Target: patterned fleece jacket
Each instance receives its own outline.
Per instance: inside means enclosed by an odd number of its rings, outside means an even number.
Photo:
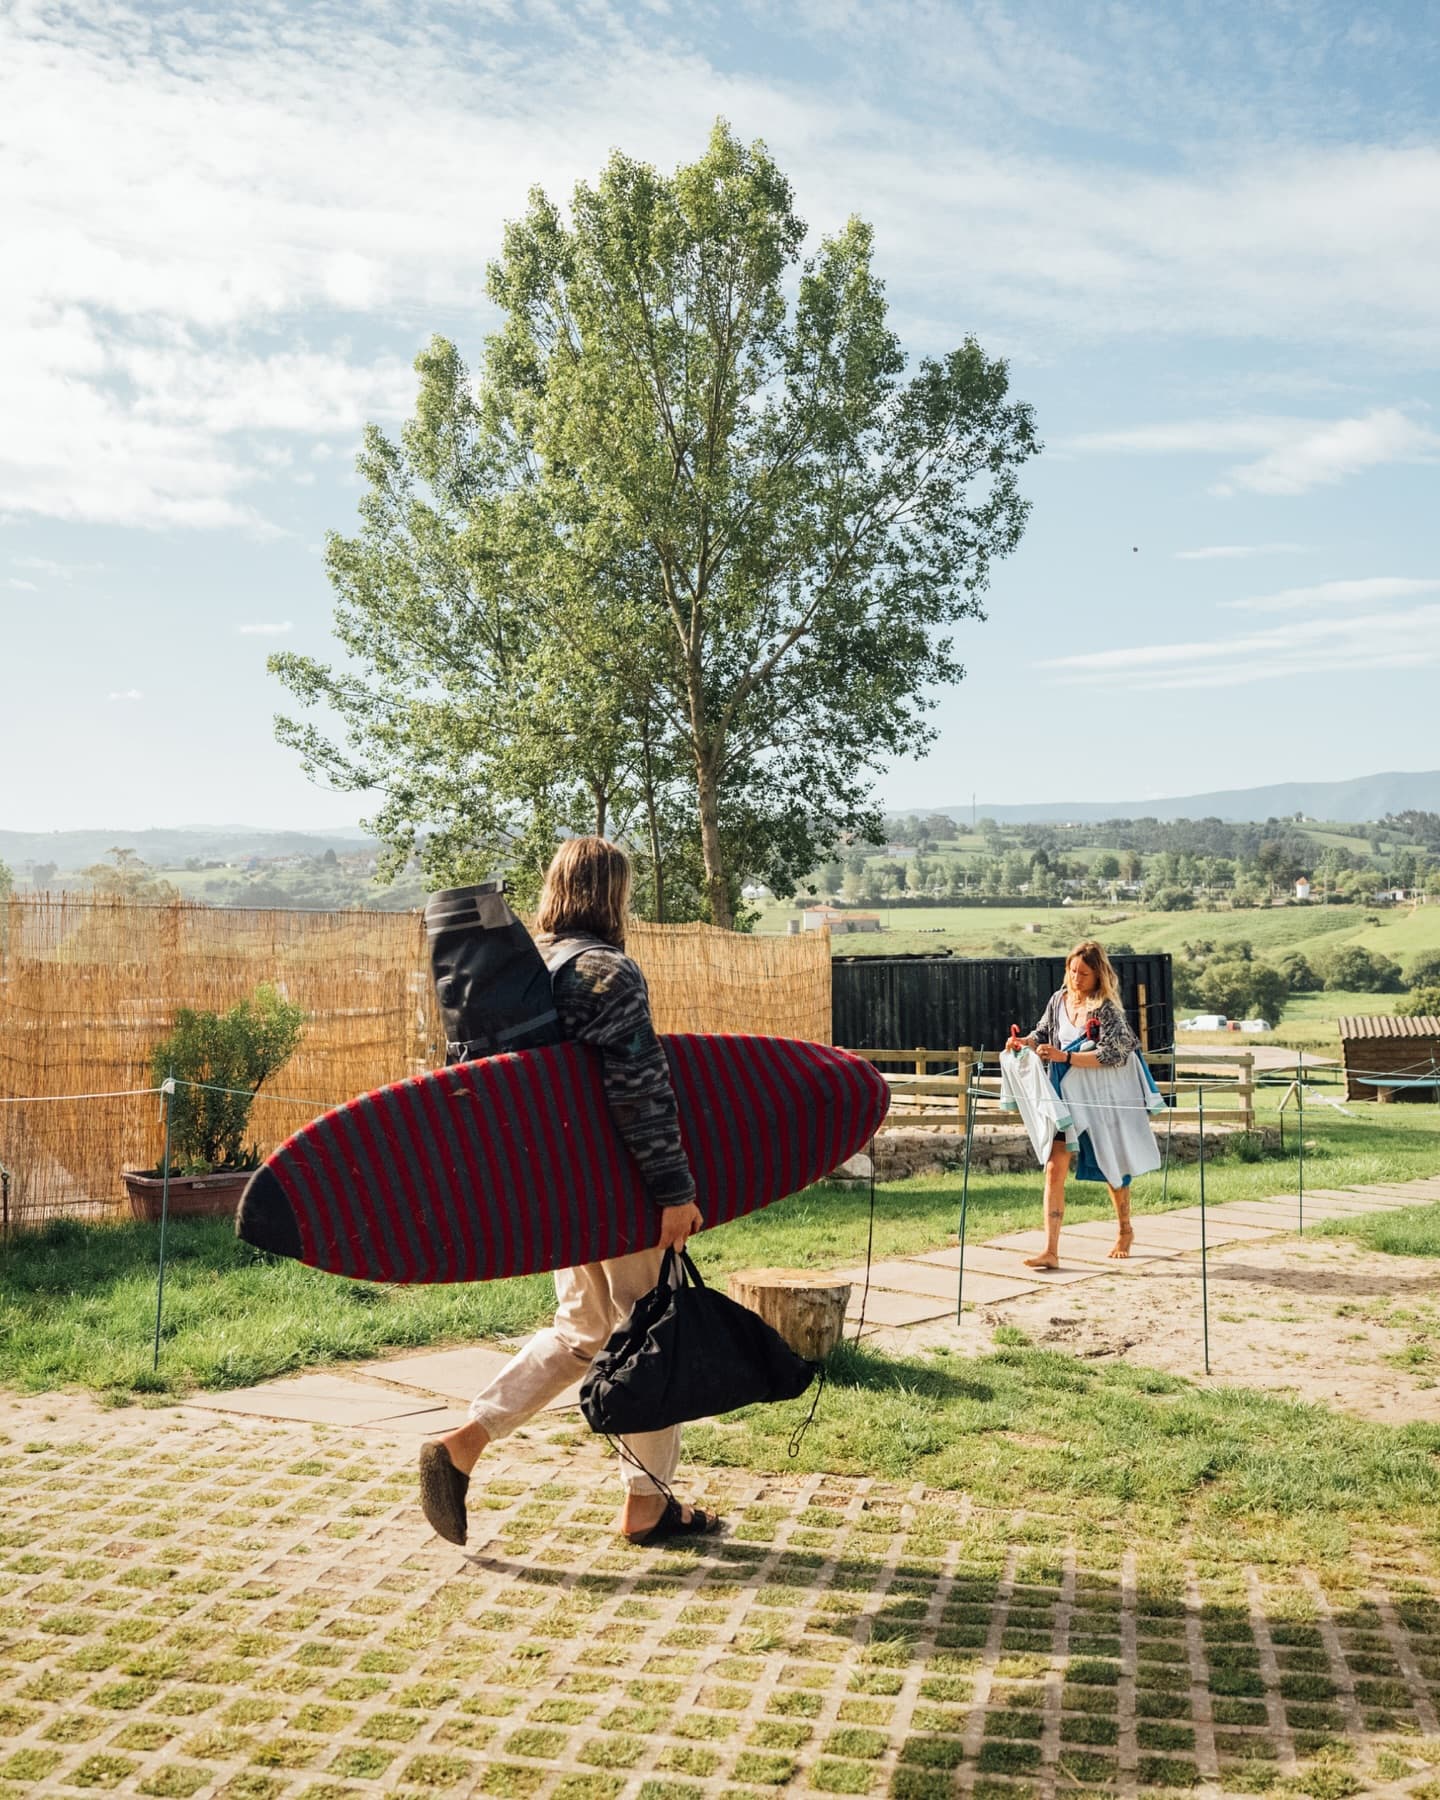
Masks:
[[[1138,1047],[1138,1041],[1120,1007],[1113,1001],[1104,1000],[1094,1014],[1099,1028],[1099,1041],[1094,1047],[1100,1067],[1113,1068],[1123,1065]],[[1066,990],[1061,989],[1052,996],[1032,1034],[1034,1042],[1060,1045],[1066,1034],[1062,1022]]]
[[[596,943],[554,975],[554,997],[564,1037],[596,1047],[601,1052],[603,1085],[616,1128],[639,1168],[651,1199],[661,1207],[693,1203],[696,1195],[695,1182],[680,1138],[677,1106],[666,1057],[653,1026],[647,983],[637,964],[618,949]]]

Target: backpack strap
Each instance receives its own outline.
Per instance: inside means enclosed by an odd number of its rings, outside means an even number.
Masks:
[[[579,935],[556,940],[541,949],[541,956],[553,980],[564,969],[588,951],[598,949],[620,953],[616,946],[596,937],[585,935]]]

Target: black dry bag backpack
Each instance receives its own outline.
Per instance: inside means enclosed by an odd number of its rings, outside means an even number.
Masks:
[[[579,1391],[582,1413],[593,1431],[623,1435],[651,1431],[758,1403],[793,1399],[809,1388],[821,1366],[796,1354],[779,1334],[757,1314],[704,1283],[688,1253],[682,1252],[677,1275],[674,1250],[666,1252],[657,1286],[641,1298],[592,1363]]]
[[[505,882],[498,880],[431,895],[424,913],[433,976],[447,1041],[446,1064],[559,1043],[563,1041],[552,993],[552,974],[593,944],[591,939],[570,940],[545,959],[505,899]]]

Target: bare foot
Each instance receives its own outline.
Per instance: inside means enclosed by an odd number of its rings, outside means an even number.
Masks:
[[[1061,1265],[1058,1255],[1047,1252],[1043,1252],[1035,1256],[1023,1259],[1024,1266],[1038,1271],[1051,1270],[1059,1270]]]
[[[1125,1259],[1129,1257],[1134,1238],[1133,1228],[1128,1223],[1118,1226],[1117,1240],[1108,1255],[1112,1259]]]

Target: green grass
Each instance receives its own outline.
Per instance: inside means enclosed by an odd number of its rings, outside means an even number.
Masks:
[[[1440,1425],[1386,1427],[1242,1389],[1199,1390],[1177,1377],[1125,1364],[1099,1366],[1018,1343],[970,1360],[941,1352],[887,1358],[846,1343],[832,1356],[826,1392],[795,1459],[788,1454],[796,1407],[756,1407],[717,1422],[687,1428],[687,1455],[716,1464],[774,1471],[851,1473],[962,1491],[983,1505],[1027,1505],[1061,1513],[1079,1531],[1125,1515],[1143,1535],[1163,1541],[1183,1528],[1212,1535],[1228,1554],[1261,1560],[1342,1553],[1348,1522],[1381,1514],[1393,1525],[1411,1522],[1433,1533],[1440,1506]]]
[[[1440,1203],[1376,1215],[1368,1215],[1342,1221],[1326,1222],[1324,1235],[1356,1239],[1369,1249],[1402,1256],[1440,1256]]]
[[[1207,937],[1222,945],[1249,940],[1259,957],[1272,962],[1293,948],[1311,954],[1338,944],[1358,943],[1407,965],[1422,953],[1440,949],[1440,906],[1375,910],[1362,906],[1282,906],[1236,911],[1159,913],[1123,903],[1054,908],[1021,905],[989,908],[945,906],[887,909],[883,902],[864,909],[876,912],[888,928],[878,935],[834,937],[831,944],[838,954],[892,955],[904,952],[949,950],[967,956],[993,955],[1002,940],[1013,955],[1061,954],[1076,940],[1087,935],[1131,944],[1136,951],[1180,951],[1185,942]],[[766,909],[758,929],[782,932],[796,905],[773,905]],[[1040,927],[1034,934],[1022,929],[1031,923]]]
[[[177,1221],[170,1224],[160,1370],[151,1372],[158,1232],[143,1224],[103,1226],[64,1222],[16,1239],[0,1256],[0,1385],[36,1392],[78,1385],[118,1398],[248,1385],[302,1368],[370,1357],[394,1349],[467,1341],[530,1330],[551,1316],[554,1289],[547,1276],[455,1287],[390,1288],[344,1280],[258,1254],[236,1240],[227,1221]],[[865,1189],[820,1187],[699,1238],[695,1247],[702,1269],[714,1282],[745,1266],[846,1267],[865,1261],[870,1201]],[[1350,1119],[1313,1105],[1306,1110],[1307,1184],[1316,1188],[1408,1179],[1440,1171],[1440,1115],[1431,1107],[1358,1108]],[[955,1228],[960,1210],[959,1171],[877,1188],[873,1246],[876,1258],[936,1248]],[[1036,1223],[1039,1209],[1039,1170],[1008,1176],[977,1175],[971,1181],[968,1231],[972,1243]],[[1207,1195],[1211,1201],[1261,1197],[1294,1187],[1294,1162],[1272,1158],[1251,1164],[1223,1154],[1208,1166]],[[1189,1164],[1172,1170],[1166,1203],[1158,1175],[1136,1184],[1135,1209],[1140,1214],[1193,1203],[1199,1194],[1198,1170]],[[1072,1186],[1067,1217],[1071,1223],[1109,1216],[1109,1198],[1098,1188]],[[1279,1095],[1267,1089],[1261,1095],[1262,1122]]]
[[[465,1287],[394,1290],[336,1279],[256,1252],[237,1240],[229,1220],[179,1220],[169,1224],[160,1374],[151,1371],[156,1292],[158,1228],[143,1224],[89,1225],[66,1220],[15,1239],[0,1260],[0,1384],[37,1392],[77,1384],[117,1396],[245,1386],[308,1365],[367,1357],[391,1349],[526,1330],[553,1306],[553,1289],[547,1277]]]
[[[1334,990],[1291,995],[1276,1029],[1268,1033],[1208,1032],[1180,1032],[1179,1041],[1184,1045],[1236,1049],[1264,1046],[1301,1050],[1338,1060],[1342,1057],[1337,1022],[1345,1016],[1391,1016],[1404,996],[1375,994],[1346,990]]]

